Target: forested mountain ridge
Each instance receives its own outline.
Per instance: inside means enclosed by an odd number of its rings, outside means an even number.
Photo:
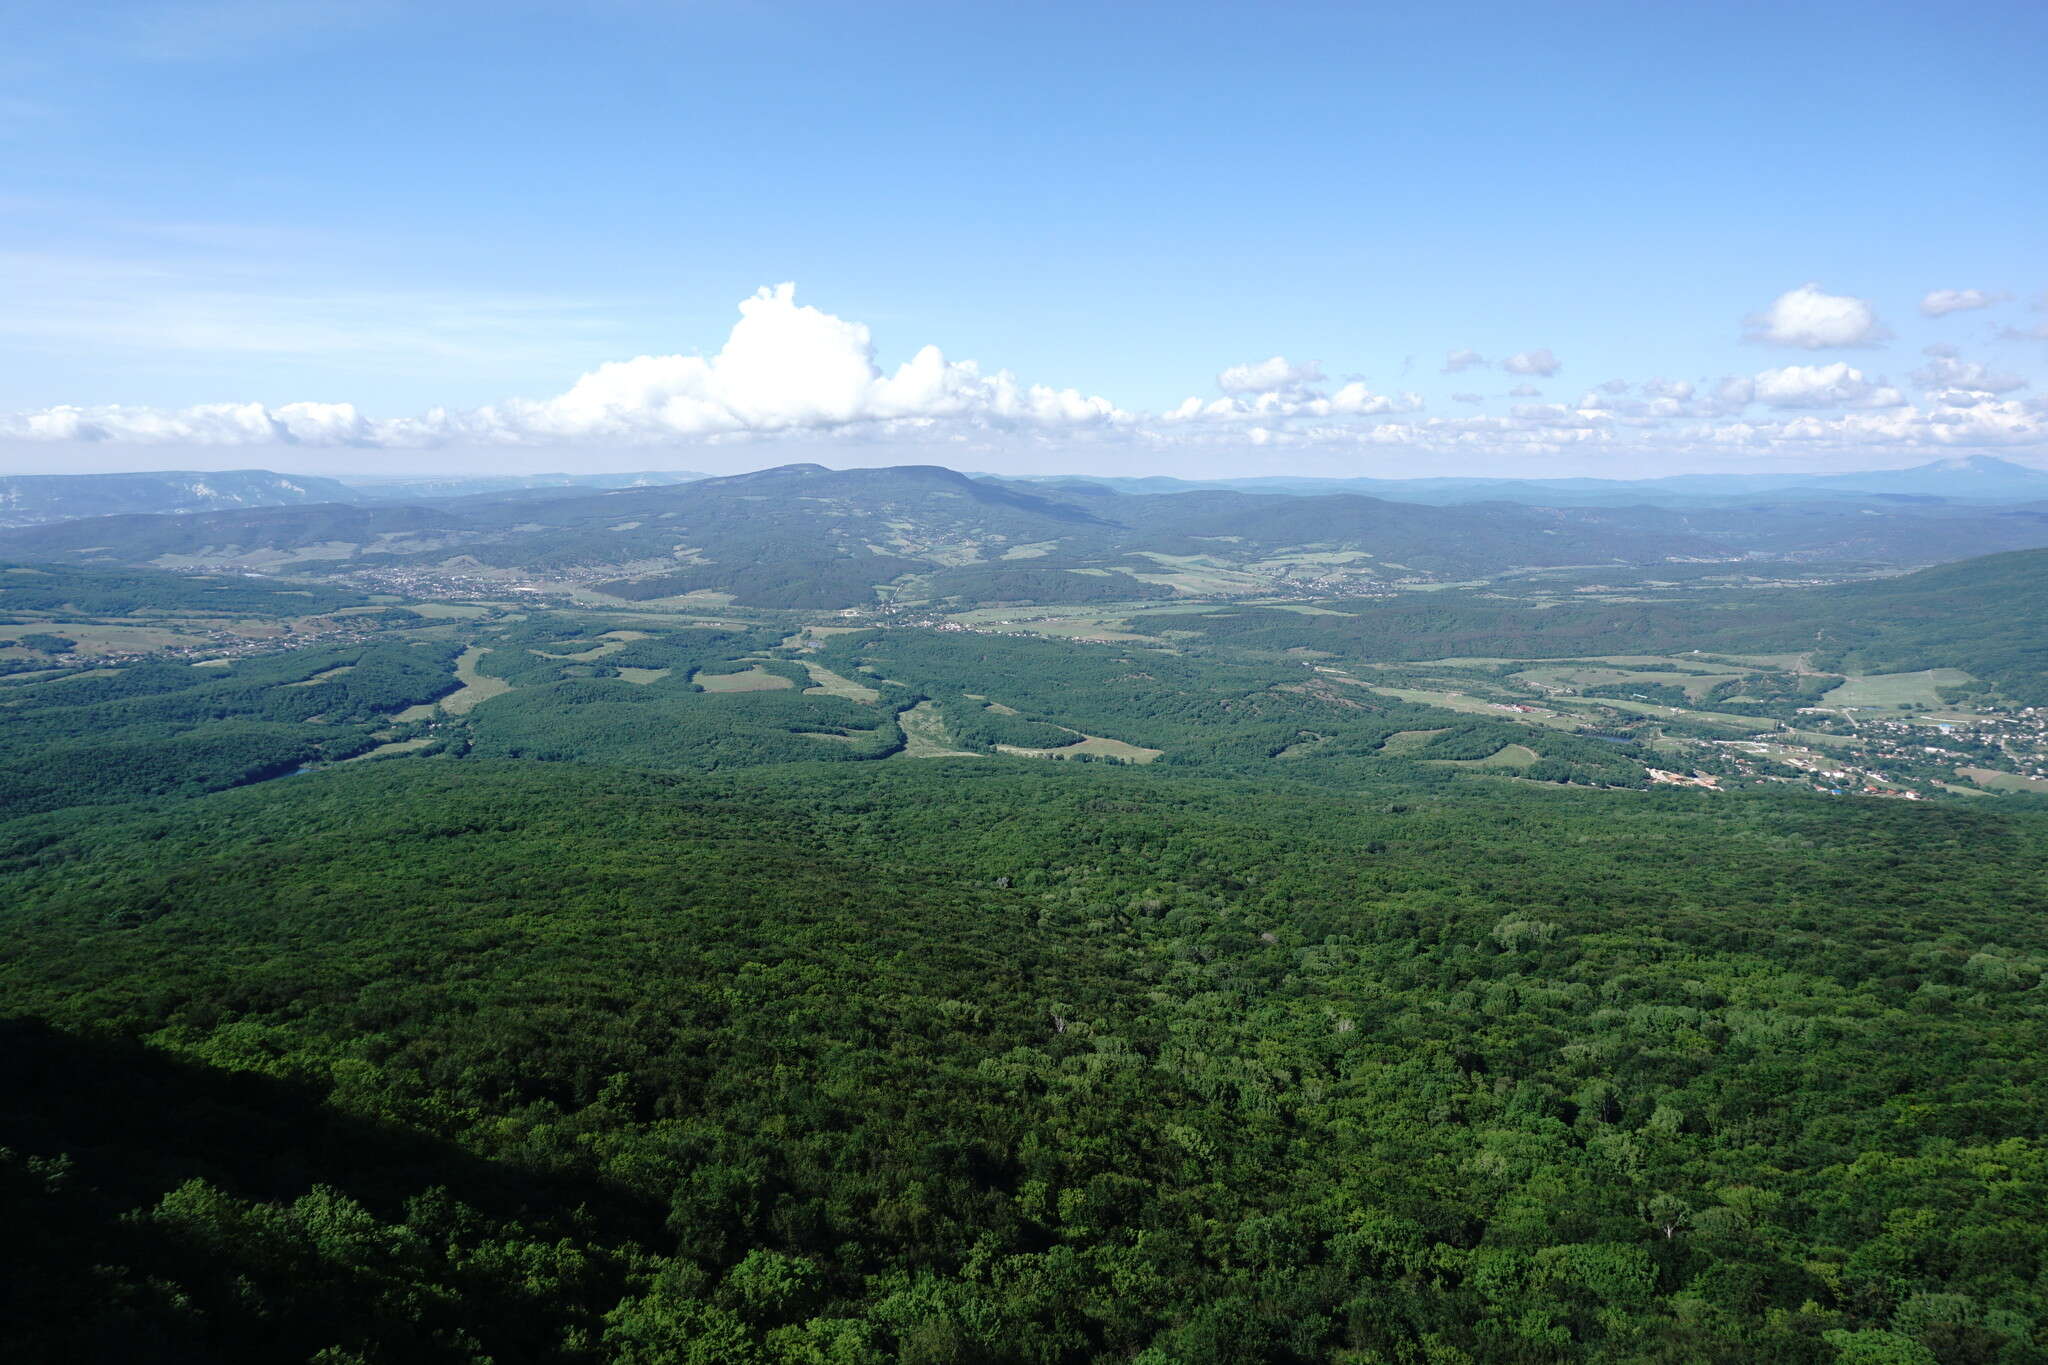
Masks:
[[[1833,475],[1681,476],[1641,480],[1456,478],[1249,478],[1206,480],[1081,476],[983,477],[1024,490],[1052,492],[1067,500],[1128,494],[1170,495],[1203,490],[1303,496],[1349,494],[1411,504],[1507,503],[1553,507],[1661,507],[1700,510],[1773,503],[1847,500],[1879,507],[1912,503],[1966,505],[2048,503],[2048,473],[1992,456],[1934,462],[1910,469]],[[466,498],[517,498],[566,492],[674,485],[708,478],[684,470],[607,474],[325,476],[252,470],[0,475],[0,527],[21,527],[102,515],[178,513],[329,501],[379,503]]]
[[[73,475],[0,475],[0,527],[30,526],[49,522],[129,513],[160,514],[277,505],[294,505],[351,499],[351,489],[337,480],[309,475],[282,475],[265,469],[206,472],[157,472]]]
[[[21,527],[91,517],[127,514],[152,515],[331,502],[413,502],[474,495],[513,496],[544,490],[633,487],[679,483],[704,476],[685,472],[474,476],[401,476],[338,478],[253,469],[226,471],[179,471],[118,473],[0,475],[0,527]]]
[[[266,554],[309,560],[324,549],[333,560],[382,565],[433,565],[458,555],[494,567],[531,570],[639,566],[661,561],[814,563],[835,558],[875,562],[866,578],[882,582],[909,567],[1004,561],[1005,556],[1120,560],[1136,548],[1174,554],[1232,553],[1235,536],[1245,554],[1312,541],[1378,543],[1389,558],[1415,557],[1424,572],[1499,568],[1521,563],[1660,559],[1671,544],[1607,527],[1605,518],[1504,507],[1471,511],[1399,505],[1348,495],[1305,501],[1267,495],[1215,494],[1079,503],[931,466],[839,471],[799,464],[675,486],[500,498],[489,495],[414,506],[308,509],[304,512],[200,516],[160,522],[89,520],[18,531],[0,541],[23,556],[77,555],[83,561],[144,563],[167,557],[257,558]],[[1678,548],[1708,552],[1710,544],[1680,539]]]
[[[759,608],[847,608],[887,602],[1055,602],[1262,591],[1483,577],[1517,569],[1579,565],[1770,561],[1914,565],[1993,550],[2048,545],[2048,513],[2036,508],[1869,505],[1852,501],[1755,503],[1714,508],[1528,506],[1510,501],[1439,507],[1341,492],[1306,497],[1219,489],[1139,496],[974,478],[934,466],[841,470],[796,464],[742,475],[624,489],[533,489],[424,502],[330,505],[156,517],[91,518],[0,533],[0,551],[28,559],[349,575],[477,573],[511,581],[567,583],[632,601],[714,591]]]
[[[1234,494],[1080,504],[934,467],[833,471],[816,466],[790,466],[745,475],[659,488],[461,499],[416,506],[357,506],[155,519],[89,519],[0,535],[0,546],[29,557],[87,563],[208,564],[298,571],[478,569],[516,575],[566,575],[630,600],[720,590],[758,607],[833,607],[875,602],[880,589],[947,592],[958,583],[923,584],[917,577],[973,564],[1016,582],[979,585],[988,597],[1062,595],[1055,574],[1112,580],[1075,585],[1098,596],[1145,595],[1143,575],[1174,571],[1159,556],[1242,562],[1309,541],[1318,551],[1377,545],[1354,559],[1388,561],[1387,574],[1487,572],[1519,563],[1655,560],[1676,545],[1707,553],[1708,543],[1646,537],[1592,523],[1561,529],[1559,515],[1515,507],[1469,511],[1406,507],[1347,496],[1315,502]]]

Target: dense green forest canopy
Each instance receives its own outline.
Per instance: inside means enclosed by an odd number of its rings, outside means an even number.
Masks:
[[[92,616],[150,612],[229,616],[296,616],[366,604],[370,599],[357,592],[304,583],[251,578],[242,575],[176,574],[152,571],[123,572],[42,562],[24,563],[0,561],[0,615],[28,612],[71,611]]]
[[[2039,814],[1564,792],[1427,797],[1188,779],[1163,770],[844,764],[678,781],[589,765],[376,764],[103,820],[51,815],[10,827],[5,852],[11,1192],[40,1258],[8,1286],[38,1358],[848,1361],[2032,1360],[2042,1321],[2042,923],[2048,848]],[[140,1095],[153,1109],[146,1130],[121,1121]]]
[[[1918,803],[1823,797],[1805,780],[1730,792],[1652,783],[1682,719],[1607,735],[1598,703],[1735,708],[1732,734],[1797,714],[1856,669],[1960,669],[2011,706],[2042,685],[2043,551],[1839,587],[1750,589],[1689,582],[1643,601],[1573,600],[1560,577],[1410,594],[1200,604],[1071,637],[742,608],[726,619],[530,602],[399,603],[300,581],[31,564],[0,571],[28,658],[0,683],[0,1191],[22,1262],[0,1286],[0,1337],[19,1360],[811,1365],[1611,1362],[2047,1362],[2048,801],[1980,792]],[[1431,691],[1407,664],[1462,656],[1510,681],[1529,659],[1638,658],[1568,716]],[[123,622],[241,619],[263,630],[113,664],[50,647]],[[920,565],[914,579],[961,594],[1112,581],[1048,553],[997,565]],[[1019,520],[1052,516],[1041,504],[924,475],[920,488]],[[1692,650],[1762,659],[1727,676],[1687,669]]]

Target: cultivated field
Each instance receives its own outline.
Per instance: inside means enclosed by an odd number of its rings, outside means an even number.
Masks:
[[[1853,676],[1824,696],[1821,704],[1833,707],[1852,707],[1876,709],[1896,709],[1909,705],[1937,707],[1943,704],[1936,689],[1961,685],[1973,681],[1972,675],[1960,669],[1943,668],[1915,672]]]
[[[954,740],[943,724],[943,719],[933,703],[929,700],[922,701],[898,718],[906,739],[905,747],[897,756],[912,759],[954,757],[981,757],[981,755],[954,747]]]
[[[811,676],[814,685],[803,690],[806,695],[828,695],[842,697],[859,703],[870,704],[880,700],[880,693],[875,689],[855,682],[818,664],[803,660],[798,660]]]
[[[1457,760],[1427,760],[1432,763],[1442,766],[1482,769],[1525,769],[1540,761],[1540,755],[1534,750],[1525,745],[1515,743],[1506,745],[1492,754],[1479,759]]]
[[[1001,752],[1018,757],[1067,759],[1087,755],[1100,758],[1113,758],[1137,764],[1150,763],[1163,752],[1112,739],[1073,732],[1080,737],[1077,743],[1056,748],[1028,748],[998,744],[994,746]]]
[[[756,666],[743,672],[719,674],[696,673],[691,680],[706,692],[721,693],[738,693],[790,689],[796,685],[789,679]]]
[[[1959,775],[1966,777],[1981,787],[2001,791],[2025,792],[2040,795],[2048,795],[2048,780],[2031,778],[1998,770],[1972,766],[1959,768]]]

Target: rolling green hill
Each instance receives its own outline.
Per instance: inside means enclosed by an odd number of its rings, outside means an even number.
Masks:
[[[1979,557],[1869,582],[1769,592],[1727,591],[1687,601],[1565,602],[1534,608],[1492,593],[1446,592],[1401,598],[1334,601],[1327,615],[1238,605],[1209,614],[1137,619],[1131,628],[1154,633],[1196,630],[1209,640],[1255,649],[1312,648],[1334,656],[1372,660],[1421,660],[1452,657],[1564,658],[1693,650],[1732,653],[1814,652],[1816,667],[1892,672],[1954,666],[1993,683],[2009,698],[2030,705],[2048,704],[2048,647],[2039,625],[2048,618],[2048,549]]]
[[[1705,509],[1528,506],[1503,502],[1441,507],[1341,493],[1302,496],[1222,490],[1126,496],[1059,485],[1017,485],[929,466],[835,471],[814,465],[650,488],[528,490],[415,504],[327,505],[157,517],[90,518],[0,533],[0,553],[76,564],[222,567],[319,574],[472,572],[579,585],[632,601],[716,591],[756,607],[814,609],[925,601],[944,604],[1143,599],[1161,594],[1253,593],[1487,576],[1518,568],[1772,559],[1911,565],[1994,549],[2048,545],[2048,515],[2022,508],[1776,503]]]

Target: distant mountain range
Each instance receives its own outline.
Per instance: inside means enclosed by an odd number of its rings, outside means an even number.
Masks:
[[[498,476],[340,477],[337,481],[352,490],[354,500],[411,501],[573,488],[606,489],[665,486],[706,478],[706,474],[683,471],[652,471],[629,473],[578,474],[556,473],[515,476]]]
[[[604,489],[672,484],[705,477],[692,472],[653,472],[614,474],[547,474],[522,476],[322,477],[256,469],[212,472],[182,471],[102,474],[0,476],[0,527],[20,527],[102,515],[183,513],[319,503],[404,502],[564,488]]]
[[[1390,479],[1266,477],[1214,480],[1077,476],[980,476],[1014,486],[1030,486],[1072,503],[1114,494],[1155,495],[1221,491],[1294,496],[1364,495],[1378,500],[1446,506],[1493,502],[1556,508],[1634,507],[1711,508],[1767,503],[1866,502],[1878,508],[1905,503],[1981,506],[2048,501],[2048,472],[1989,456],[1968,456],[1905,469],[1834,475],[1765,474],[1683,475],[1644,480],[1451,478]],[[667,487],[710,479],[689,471],[485,476],[326,477],[241,469],[237,471],[0,476],[0,529],[104,515],[186,513],[326,503],[387,504],[472,499],[549,498],[565,492]]]
[[[747,606],[817,609],[896,604],[1062,603],[1358,590],[1402,582],[1474,579],[1526,568],[1668,566],[1667,573],[1750,572],[1776,561],[1918,566],[1994,551],[2048,546],[2048,503],[1983,505],[1871,495],[1692,505],[1526,505],[1506,500],[1431,505],[1355,493],[1192,488],[1143,496],[1121,494],[1106,481],[1039,483],[973,477],[933,465],[843,470],[800,464],[685,483],[621,488],[527,488],[426,501],[352,501],[156,515],[100,516],[0,531],[0,554],[69,564],[223,568],[383,581],[402,590],[419,575],[561,583],[638,601],[716,592]]]
[[[1355,492],[1391,500],[1440,504],[1498,501],[1550,506],[1703,505],[1768,498],[1773,501],[1869,497],[1985,504],[2048,500],[2048,472],[1992,456],[1967,456],[1903,469],[1832,475],[1792,474],[1692,474],[1640,480],[1584,478],[1528,479],[1475,478],[1351,479],[1268,477],[1201,481],[1160,477],[1118,478],[1043,476],[1021,481],[1058,484],[1077,494],[1091,484],[1127,494],[1177,493],[1202,488],[1304,495]]]
[[[0,526],[27,526],[71,519],[128,513],[177,513],[354,500],[356,494],[341,481],[314,476],[286,475],[264,470],[0,476]]]

